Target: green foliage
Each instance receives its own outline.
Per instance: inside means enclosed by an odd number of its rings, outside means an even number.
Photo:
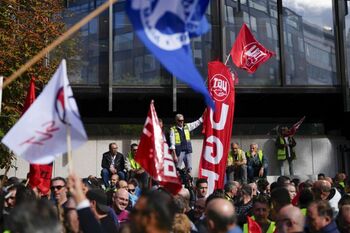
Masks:
[[[62,19],[63,5],[63,1],[55,0],[0,0],[0,76],[8,77],[40,51],[53,41],[65,31],[65,26]],[[2,138],[20,117],[31,77],[34,76],[36,80],[37,95],[53,74],[64,55],[70,52],[70,56],[74,56],[74,41],[69,41],[62,46],[65,50],[59,48],[42,59],[29,69],[19,78],[3,90],[3,97],[2,110],[0,116],[0,138]],[[0,168],[5,168],[10,166],[14,156],[2,145],[0,148]]]

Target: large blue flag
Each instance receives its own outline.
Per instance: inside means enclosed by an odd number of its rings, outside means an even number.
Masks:
[[[188,84],[196,91],[204,95],[207,105],[214,106],[213,102],[200,74],[196,68],[192,60],[192,53],[190,45],[190,38],[207,32],[210,27],[204,15],[209,2],[209,0],[128,0],[126,4],[126,10],[137,34],[144,44],[170,72],[182,81]]]

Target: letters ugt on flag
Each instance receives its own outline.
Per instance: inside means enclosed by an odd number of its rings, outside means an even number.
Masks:
[[[255,39],[253,35],[245,23],[243,25],[234,43],[230,53],[233,63],[238,67],[245,70],[249,73],[254,73],[260,65],[267,61],[271,56],[275,55],[274,52],[270,51],[267,49]]]
[[[126,8],[129,18],[133,25],[135,31],[140,39],[145,45],[163,65],[166,69],[180,80],[186,83],[194,90],[200,93],[204,96],[207,105],[214,106],[207,89],[204,84],[203,79],[192,61],[192,53],[190,43],[190,38],[206,33],[209,29],[209,25],[204,15],[209,2],[209,0],[196,0],[192,1],[178,0],[126,0]]]
[[[87,136],[85,130],[81,121],[80,116],[67,76],[66,61],[62,60],[61,64],[45,88],[37,99],[5,136],[1,142],[11,149],[15,154],[32,163],[41,164],[49,164],[60,154],[67,152],[66,137],[66,125],[70,123],[71,127],[72,148],[75,149],[87,141]]]
[[[177,175],[175,164],[171,155],[169,152],[168,146],[164,139],[155,108],[152,100],[146,121],[144,127],[138,149],[136,154],[135,159],[141,166],[152,178],[156,180],[173,194],[177,194],[182,186],[180,181]]]

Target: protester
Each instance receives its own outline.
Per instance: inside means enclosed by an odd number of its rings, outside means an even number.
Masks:
[[[328,201],[324,200],[318,200],[312,203],[311,203],[309,207],[308,206],[307,216],[309,229],[311,233],[317,232],[318,233],[339,233],[339,231],[335,222],[333,219],[333,211]]]
[[[240,199],[236,204],[236,211],[238,219],[237,223],[238,221],[239,226],[243,227],[243,226],[246,221],[246,216],[251,216],[252,214],[252,209],[253,203],[252,198],[253,200],[253,195],[251,186],[247,184],[243,184],[241,188],[240,189]]]
[[[279,128],[278,132],[279,132],[278,136],[276,139],[277,157],[278,163],[279,161],[280,173],[282,175],[284,175],[284,162],[288,160],[289,168],[289,174],[294,176],[293,160],[295,160],[296,156],[294,148],[296,145],[296,143],[294,139],[290,134],[289,136],[289,131],[288,127],[284,126]]]
[[[229,181],[225,184],[224,188],[225,192],[225,198],[230,201],[234,204],[235,204],[237,197],[238,192],[238,188],[235,182]]]
[[[300,209],[291,205],[287,205],[283,207],[282,207],[278,213],[276,220],[277,232],[280,233],[300,233],[304,232],[305,218]]]
[[[344,232],[350,232],[350,195],[344,195],[340,200],[338,204],[339,208],[339,212],[336,221],[339,231],[343,233]]]
[[[200,198],[198,199],[197,199],[194,205],[194,208],[190,210],[187,214],[187,215],[191,221],[195,224],[202,218],[205,211],[205,208],[206,198]]]
[[[199,198],[203,198],[207,196],[208,192],[208,183],[207,179],[203,178],[199,178],[201,179],[197,179],[196,184],[196,196],[197,200]]]
[[[247,161],[247,170],[249,182],[251,182],[255,181],[255,178],[261,177],[266,178],[268,170],[268,164],[267,160],[263,154],[262,150],[258,150],[258,144],[251,144],[250,146],[250,150],[246,153]]]
[[[181,114],[176,114],[175,119],[176,125],[170,128],[170,148],[172,151],[173,158],[176,164],[176,167],[180,169],[182,168],[182,164],[184,161],[186,170],[192,171],[192,145],[190,139],[190,132],[195,129],[203,123],[203,119],[201,116],[198,120],[191,123],[184,123],[184,116]]]
[[[119,223],[124,224],[122,223],[128,222],[129,218],[129,211],[125,209],[128,207],[129,201],[129,194],[127,190],[123,188],[120,188],[115,194],[113,200],[113,208],[117,216]]]
[[[62,177],[56,177],[51,180],[51,188],[50,186],[51,193],[53,196],[53,200],[55,201],[55,205],[59,208],[59,207],[64,208],[65,204],[67,201],[67,193],[66,180]]]
[[[109,146],[109,151],[104,153],[103,156],[101,165],[102,167],[101,175],[104,183],[105,188],[109,187],[110,186],[109,181],[111,175],[114,174],[118,174],[118,175],[121,180],[125,180],[126,176],[126,160],[124,155],[118,152],[118,147],[116,143],[110,143]]]
[[[129,180],[131,178],[136,178],[138,181],[139,185],[143,188],[149,187],[148,186],[148,175],[145,171],[135,160],[135,156],[137,152],[138,148],[138,144],[134,143],[130,145],[130,151],[127,156],[127,168]]]
[[[236,216],[235,209],[232,203],[222,198],[215,198],[209,202],[206,208],[206,214],[207,218],[206,218],[208,229],[210,233],[240,233],[242,232],[240,228],[236,225]]]
[[[260,226],[262,233],[272,233],[275,231],[276,227],[275,222],[274,222],[269,219],[270,209],[270,201],[267,195],[259,195],[253,199],[253,203],[252,214],[253,212],[252,220],[254,221]],[[245,223],[243,227],[243,231],[244,233],[248,233],[248,223]]]
[[[63,228],[61,224],[58,219],[54,206],[46,200],[34,200],[36,201],[26,202],[19,205],[14,208],[7,220],[6,228],[7,232],[20,233],[32,233],[36,232],[45,233],[63,233]]]
[[[243,183],[247,183],[247,161],[245,153],[243,150],[241,150],[238,143],[231,143],[231,150],[228,155],[226,171],[226,175],[227,181],[235,180]]]
[[[106,233],[113,233],[118,231],[116,224],[114,222],[113,217],[109,214],[110,210],[107,204],[107,196],[103,190],[99,189],[92,189],[87,192],[86,196],[89,200],[91,209],[96,219],[100,222],[102,230]]]
[[[315,200],[328,200],[331,207],[333,211],[333,216],[336,217],[339,211],[338,204],[339,200],[341,199],[341,195],[337,189],[336,188],[332,188],[331,183],[326,180],[319,180],[314,182],[312,189],[314,196]]]
[[[137,202],[131,213],[130,218],[131,216],[130,222],[131,232],[136,233],[167,233],[172,230],[176,207],[172,196],[162,191],[154,190],[156,191],[147,192],[143,193]]]

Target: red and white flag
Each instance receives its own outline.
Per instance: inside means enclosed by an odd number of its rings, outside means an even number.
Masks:
[[[67,152],[66,137],[68,123],[71,127],[71,142],[73,150],[87,141],[87,136],[85,130],[81,121],[80,116],[67,76],[66,61],[62,60],[61,64],[45,88],[37,99],[13,127],[9,131],[1,141],[16,154],[31,163],[42,164],[47,164],[52,162],[59,155]]]
[[[267,49],[255,39],[253,35],[245,23],[243,25],[236,39],[230,52],[231,57],[234,64],[238,67],[245,70],[249,73],[254,73],[260,65],[267,61],[271,56],[275,55],[275,53]]]
[[[30,166],[28,175],[29,183],[29,187],[33,188],[37,188],[41,194],[46,195],[48,194],[50,187],[53,165],[52,163],[48,164],[30,164]],[[22,114],[23,115],[26,111],[32,105],[36,98],[35,91],[35,79],[33,76],[30,81],[30,85],[29,88],[23,109]]]
[[[152,99],[150,106],[149,112],[146,120],[137,152],[135,156],[135,159],[140,165],[154,180],[159,181],[160,185],[161,185],[174,194],[178,193],[182,186],[176,170],[175,164],[172,157],[167,144],[164,140],[161,127],[160,127],[156,111]]]
[[[305,119],[305,116],[303,116],[300,120],[291,127],[288,132],[287,135],[283,135],[286,136],[294,136],[299,128],[301,124],[302,124]]]
[[[208,62],[208,86],[209,92],[215,102],[215,111],[209,108],[207,108],[204,114],[204,121],[203,126],[205,129],[205,135],[200,162],[199,171],[199,177],[208,179],[208,193],[211,193],[218,188],[222,189],[224,185],[224,181],[227,159],[229,151],[234,116],[235,96],[235,91],[234,82],[230,70],[222,63],[218,61]]]

